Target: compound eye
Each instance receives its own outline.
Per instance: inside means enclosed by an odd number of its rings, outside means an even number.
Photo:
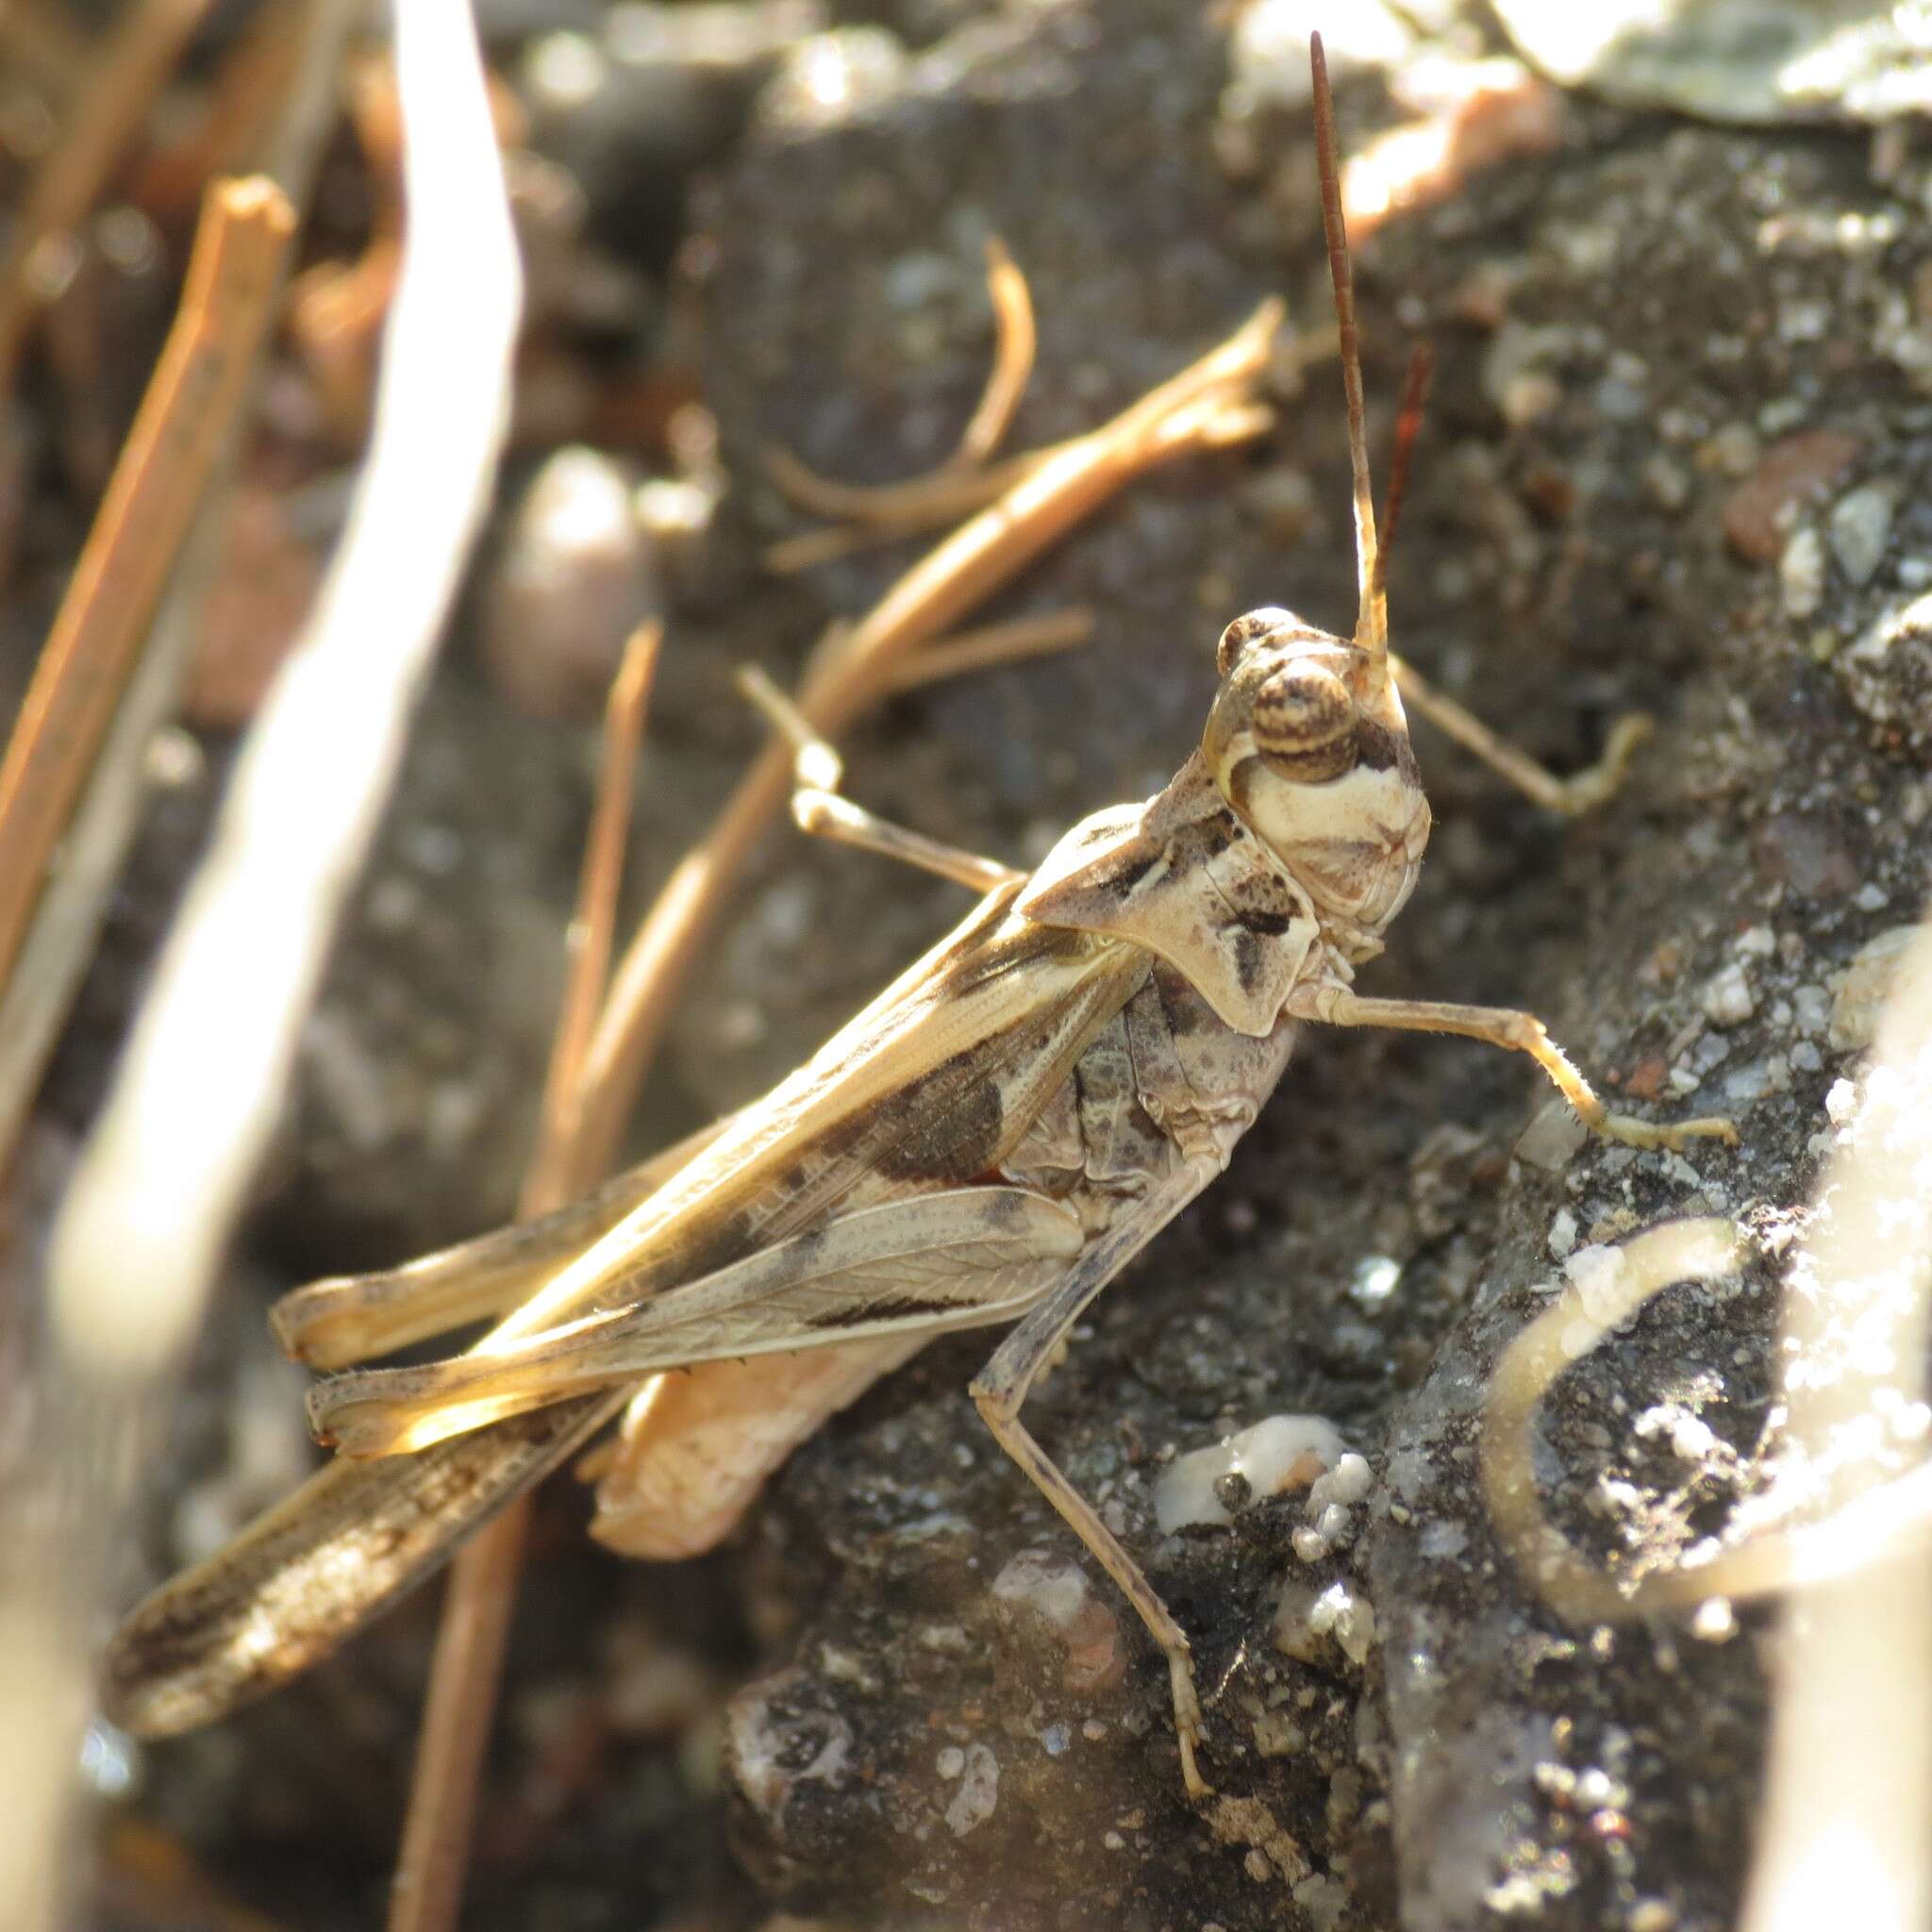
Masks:
[[[1294,768],[1294,775],[1310,778],[1334,774],[1353,757],[1357,714],[1355,702],[1343,680],[1324,668],[1307,665],[1285,667],[1269,676],[1255,694],[1250,725],[1257,750]]]
[[[1292,624],[1293,620],[1288,611],[1268,606],[1246,613],[1228,623],[1222,635],[1217,649],[1217,672],[1224,678],[1248,647],[1257,640]]]

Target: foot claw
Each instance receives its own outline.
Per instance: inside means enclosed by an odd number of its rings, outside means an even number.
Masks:
[[[1170,1666],[1175,1722],[1184,1784],[1189,1799],[1196,1801],[1212,1795],[1213,1788],[1201,1776],[1196,1757],[1197,1747],[1204,1743],[1204,1727],[1191,1667],[1186,1655],[1170,1655]]]
[[[1603,804],[1621,787],[1636,749],[1652,732],[1655,723],[1647,713],[1632,712],[1618,718],[1612,724],[1603,754],[1595,763],[1563,780],[1557,808],[1568,815],[1577,815]]]
[[[1740,1137],[1734,1123],[1724,1117],[1701,1117],[1684,1122],[1660,1124],[1624,1114],[1606,1113],[1596,1124],[1597,1130],[1607,1138],[1637,1148],[1679,1151],[1691,1140],[1716,1139],[1728,1145],[1738,1145]]]

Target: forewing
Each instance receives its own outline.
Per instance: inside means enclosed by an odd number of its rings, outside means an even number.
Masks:
[[[1012,893],[995,893],[800,1071],[657,1189],[497,1334],[498,1346],[609,1304],[630,1305],[664,1288],[699,1279],[824,1218],[870,1186],[915,1188],[940,1150],[962,1148],[957,1120],[974,1107],[974,1072],[1002,1084],[1002,1140],[1042,1086],[1064,1074],[1086,1039],[1127,999],[1144,973],[1143,956],[1079,935],[1044,935],[1008,916]],[[409,1589],[494,1512],[568,1457],[624,1404],[623,1391],[565,1398],[549,1407],[440,1442],[416,1456],[374,1461],[337,1459],[216,1557],[162,1587],[128,1617],[108,1652],[106,1696],[118,1722],[156,1736],[205,1724],[307,1669]],[[545,1246],[509,1234],[490,1253],[528,1280],[525,1263]],[[483,1313],[495,1291],[469,1297],[434,1273],[441,1307]],[[897,1149],[905,1174],[888,1174]]]
[[[498,1317],[516,1307],[629,1215],[732,1124],[725,1119],[708,1127],[549,1214],[508,1225],[391,1269],[316,1281],[281,1297],[271,1309],[270,1324],[290,1357],[317,1369],[336,1369],[391,1353],[463,1325]]]
[[[1013,1187],[979,1187],[915,1196],[836,1217],[811,1232],[779,1241],[715,1274],[625,1309],[591,1316],[499,1349],[485,1349],[430,1367],[366,1372],[338,1377],[312,1391],[309,1409],[316,1432],[349,1455],[380,1456],[408,1451],[575,1394],[696,1362],[816,1347],[898,1333],[981,1325],[1014,1318],[1058,1283],[1085,1244],[1078,1217],[1041,1195]]]
[[[626,1307],[691,1282],[859,1207],[990,1177],[1091,1039],[1145,978],[1147,959],[1135,949],[1083,934],[1050,931],[1005,915],[993,902],[845,1028],[815,1058],[732,1126],[475,1346],[486,1354],[590,1314]]]

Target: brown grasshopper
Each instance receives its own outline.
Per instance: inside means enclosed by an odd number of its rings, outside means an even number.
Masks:
[[[639,1555],[683,1556],[715,1543],[795,1442],[939,1331],[1018,1321],[971,1388],[984,1421],[1127,1596],[1167,1657],[1186,1788],[1200,1796],[1202,1722],[1185,1636],[1128,1552],[1040,1448],[1020,1419],[1026,1392],[1093,1297],[1218,1174],[1285,1069],[1300,1024],[1381,1025],[1465,1035],[1530,1055],[1591,1128],[1641,1147],[1733,1132],[1715,1119],[1663,1127],[1608,1111],[1532,1016],[1512,1010],[1364,997],[1352,985],[1413,889],[1430,824],[1397,685],[1520,781],[1524,766],[1392,658],[1367,461],[1361,381],[1326,74],[1312,47],[1322,188],[1347,403],[1358,565],[1358,617],[1352,638],[1332,636],[1278,608],[1241,616],[1221,634],[1216,694],[1200,747],[1159,795],[1089,817],[1030,875],[888,825],[823,788],[801,787],[798,814],[807,827],[924,865],[981,891],[977,908],[793,1075],[740,1115],[558,1213],[381,1274],[316,1283],[279,1304],[275,1325],[293,1355],[336,1369],[481,1319],[497,1323],[467,1354],[424,1367],[352,1371],[311,1391],[311,1423],[338,1457],[211,1561],[167,1585],[129,1617],[107,1661],[109,1711],[136,1731],[164,1735],[211,1719],[310,1664],[416,1581],[464,1536],[627,1409],[600,1492],[599,1535]],[[1415,425],[1407,408],[1386,515]]]

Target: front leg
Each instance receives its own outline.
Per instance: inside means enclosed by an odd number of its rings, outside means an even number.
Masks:
[[[1665,1126],[1608,1110],[1534,1015],[1516,1010],[1441,1003],[1362,997],[1334,983],[1297,987],[1286,1008],[1294,1017],[1340,1025],[1386,1027],[1458,1035],[1526,1054],[1537,1062],[1591,1129],[1604,1136],[1635,1147],[1677,1149],[1693,1138],[1714,1138],[1735,1145],[1739,1137],[1734,1124],[1723,1117],[1704,1117]]]

